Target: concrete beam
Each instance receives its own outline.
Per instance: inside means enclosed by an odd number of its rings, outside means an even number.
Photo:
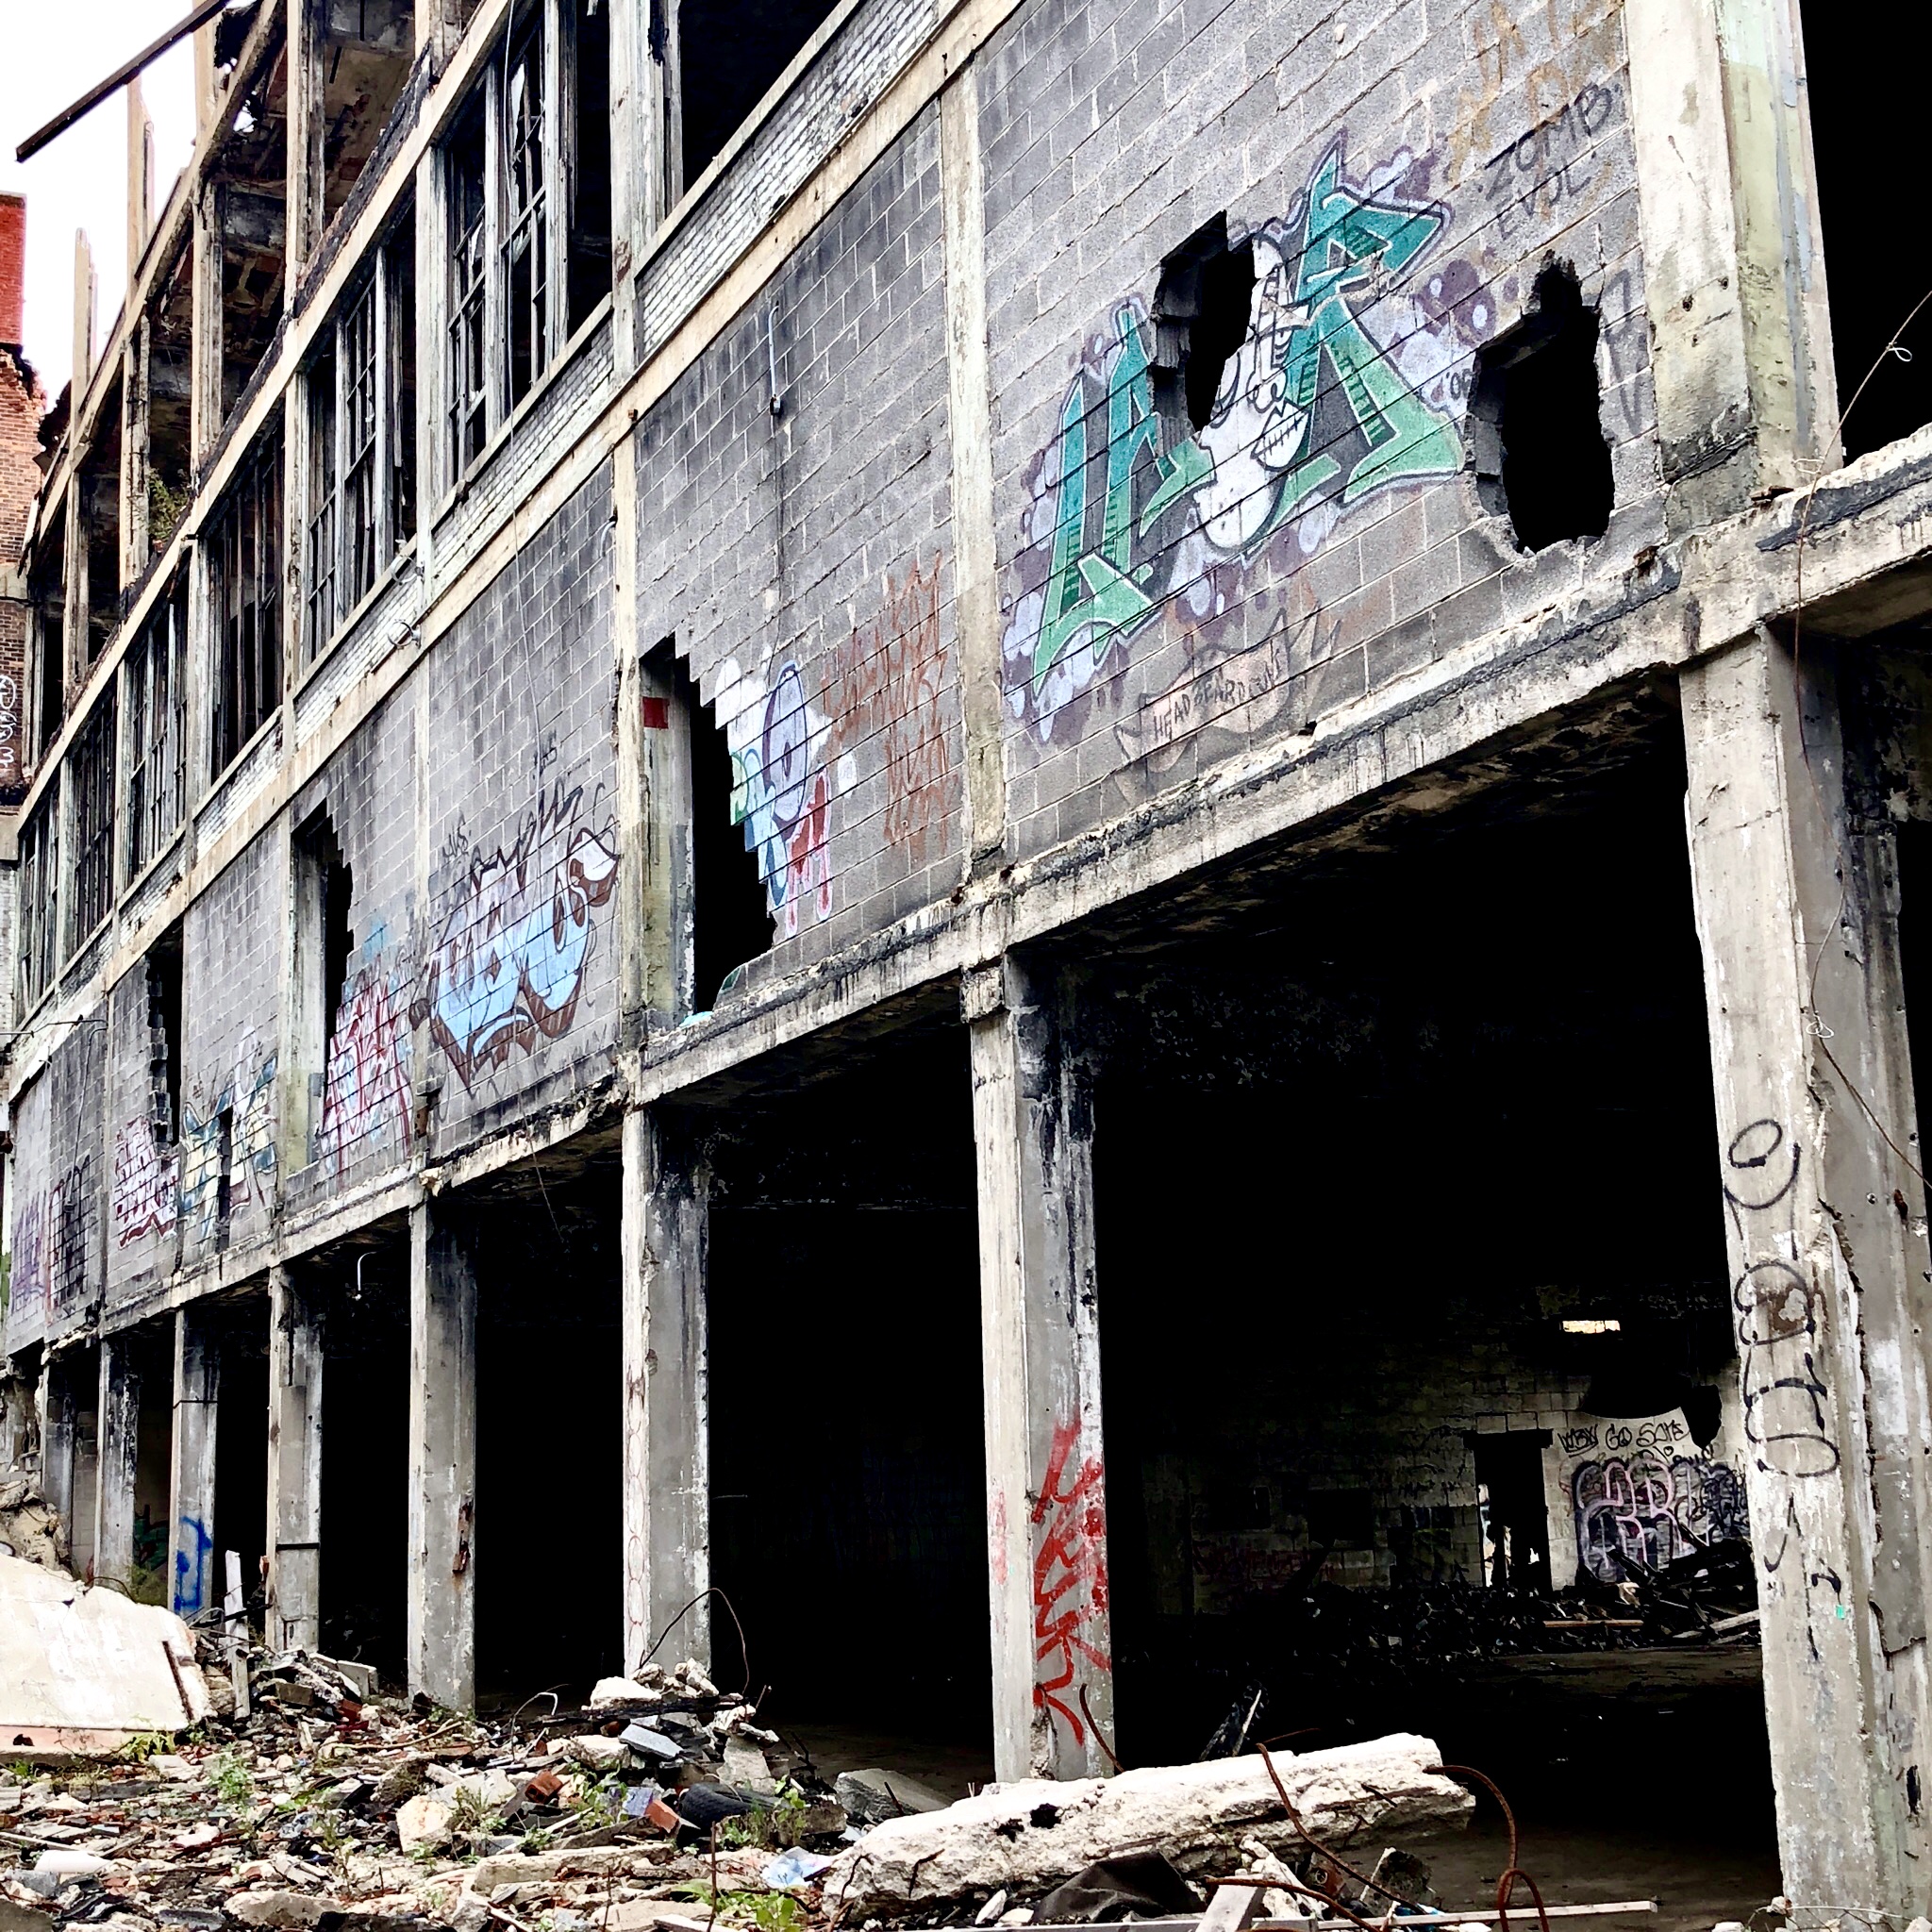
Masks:
[[[279,1265],[270,1270],[268,1489],[269,1599],[266,1637],[272,1647],[317,1649],[320,1643],[321,1486],[325,1341],[319,1313]]]
[[[1897,958],[1896,875],[1888,814],[1854,804],[1845,773],[1869,765],[1871,745],[1842,739],[1834,646],[1807,639],[1801,671],[1790,648],[1765,634],[1694,667],[1682,677],[1696,920],[1703,951],[1745,1431],[1747,1493],[1759,1576],[1764,1680],[1785,1890],[1801,1912],[1854,1907],[1905,1923],[1932,1906],[1932,1866],[1917,1789],[1927,1734],[1924,1441],[1927,1441],[1925,1204],[1915,1164],[1903,1153],[1916,1119]]]
[[[171,1604],[175,1613],[189,1619],[210,1607],[222,1595],[213,1538],[220,1350],[205,1308],[185,1307],[175,1311],[173,1419],[170,1482],[171,1561]]]
[[[408,1528],[408,1669],[409,1688],[450,1708],[469,1708],[475,1698],[475,1557],[476,1412],[476,1279],[473,1256],[445,1199],[414,1207],[410,1215],[410,1376]]]
[[[102,1338],[99,1347],[98,1453],[93,1527],[93,1573],[96,1581],[129,1588],[134,1581],[134,1536],[141,1391],[141,1376],[132,1353],[132,1336]]]
[[[708,1396],[707,1330],[708,1202],[706,1177],[692,1167],[689,1151],[654,1112],[627,1113],[624,1124],[621,1240],[624,1327],[625,1663],[635,1670],[675,1618],[709,1583]],[[705,1598],[677,1625],[676,1653],[709,1664],[710,1607]]]
[[[1092,1111],[1090,1075],[1076,1045],[1070,982],[1052,967],[1028,972],[1011,958],[963,978],[964,1015],[969,1026],[977,1176],[996,1777],[1104,1775],[1111,1769],[1112,1684],[1091,1161]]]

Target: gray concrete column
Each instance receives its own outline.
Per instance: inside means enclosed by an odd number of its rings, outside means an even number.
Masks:
[[[71,1559],[75,1541],[75,1505],[77,1421],[76,1407],[64,1362],[50,1354],[43,1361],[38,1393],[42,1496],[59,1519],[58,1541],[62,1555]]]
[[[192,1618],[217,1603],[222,1593],[218,1557],[212,1546],[220,1350],[205,1311],[195,1305],[177,1309],[175,1321],[170,1489],[172,1559],[170,1565],[172,1608],[183,1618]]]
[[[683,1607],[709,1583],[708,1404],[707,1319],[708,1201],[704,1175],[694,1170],[687,1150],[654,1111],[639,1110],[625,1116],[623,1143],[622,1243],[625,1415],[625,1657],[626,1669],[635,1669]],[[700,1600],[677,1626],[673,1661],[688,1655],[708,1665],[710,1657],[709,1602]]]
[[[268,1467],[267,1538],[270,1568],[265,1635],[270,1647],[317,1649],[320,1643],[321,1484],[325,1341],[319,1312],[283,1267],[270,1269]]]
[[[1001,1779],[1106,1774],[1113,1732],[1100,1370],[1094,1272],[1091,1087],[1071,1036],[1071,991],[1058,973],[1026,971],[1010,959],[967,974],[962,992],[969,1027],[977,1176],[996,1775]]]
[[[102,1336],[99,1348],[98,1452],[93,1526],[93,1570],[95,1581],[130,1589],[134,1580],[134,1538],[141,1383],[128,1335]]]
[[[450,1708],[469,1708],[475,1696],[475,1574],[477,1297],[474,1256],[445,1200],[429,1200],[410,1210],[410,1365],[408,1643],[408,1686]]]
[[[1881,798],[1864,807],[1845,773],[1868,762],[1869,745],[1845,741],[1831,644],[1807,637],[1801,675],[1788,646],[1761,636],[1683,674],[1689,831],[1716,1091],[1718,1141],[1747,1445],[1747,1497],[1758,1563],[1765,1690],[1785,1890],[1800,1914],[1888,1913],[1899,1927],[1932,1905],[1922,1788],[1932,1768],[1927,1707],[1924,1448],[1927,1438],[1924,1198],[1911,1158],[1915,1118],[1899,975],[1892,833]]]

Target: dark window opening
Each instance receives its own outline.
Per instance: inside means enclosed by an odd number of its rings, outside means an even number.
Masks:
[[[415,229],[413,208],[388,243],[385,253],[388,302],[389,516],[388,551],[392,558],[416,535],[416,517]]]
[[[187,573],[181,572],[148,621],[128,657],[123,675],[128,766],[125,791],[127,876],[133,880],[160,853],[181,823],[185,801],[185,645],[187,608]]]
[[[1568,539],[1602,537],[1615,499],[1610,453],[1600,425],[1597,366],[1598,312],[1584,303],[1574,271],[1555,263],[1538,275],[1530,308],[1520,323],[1478,350],[1470,412],[1479,497],[1490,513],[1508,515],[1519,545],[1531,552]]]
[[[116,708],[111,687],[87,718],[75,739],[69,758],[73,793],[74,891],[71,896],[72,923],[66,942],[70,953],[81,946],[108,916],[113,902]]]
[[[228,1237],[232,1200],[232,1169],[234,1147],[233,1133],[234,1120],[232,1107],[220,1108],[217,1117],[216,1242],[217,1248],[225,1248]]]
[[[159,280],[161,293],[149,312],[147,371],[148,439],[147,530],[149,554],[164,551],[179,525],[191,494],[191,343],[192,299],[192,251],[185,246]]]
[[[1238,352],[1248,332],[1255,278],[1252,242],[1229,247],[1224,212],[1205,225],[1164,259],[1153,308],[1157,343],[1153,375],[1156,407],[1167,425],[1170,447],[1208,425],[1227,363]]]
[[[1550,1589],[1548,1517],[1543,1484],[1543,1449],[1549,1440],[1545,1432],[1532,1430],[1475,1434],[1472,1440],[1484,1540],[1484,1581],[1493,1588],[1513,1586],[1545,1591]]]
[[[354,893],[353,871],[344,859],[329,815],[325,808],[307,821],[296,834],[293,846],[297,957],[294,1017],[298,1079],[292,1104],[307,1119],[311,1159],[325,1113],[330,1050],[356,944],[350,923]]]
[[[771,948],[774,925],[757,856],[737,815],[735,769],[724,728],[714,723],[710,708],[704,704],[685,663],[668,642],[658,646],[649,668],[658,688],[671,691],[667,711],[688,733],[691,782],[691,928],[692,935],[692,1010],[708,1010],[737,969]]]
[[[108,391],[80,468],[80,509],[85,559],[85,653],[88,665],[95,662],[117,628],[121,612],[121,569],[120,487],[122,461],[122,386],[117,377]]]
[[[145,963],[150,1037],[151,1086],[155,1139],[162,1146],[173,1145],[178,1137],[180,1125],[182,1012],[182,934],[178,924],[162,935],[148,951]]]
[[[250,455],[216,521],[210,550],[210,601],[215,631],[215,682],[210,777],[223,772],[281,703],[283,669],[280,592],[282,570],[282,441],[278,424],[263,437]]]
[[[353,897],[353,869],[337,861],[326,866],[322,876],[323,948],[323,1004],[325,1042],[332,1040],[342,1000],[355,940],[348,919]]]
[[[832,10],[832,0],[682,0],[678,8],[678,75],[683,139],[683,178],[686,188],[695,182]]]
[[[1828,18],[1817,0],[1803,0],[1804,57],[1836,384],[1845,458],[1848,461],[1911,433],[1932,420],[1932,302],[1920,306],[1930,279],[1919,250],[1897,245],[1897,214],[1889,198],[1873,191],[1876,181],[1908,182],[1919,158],[1916,62],[1873,59],[1870,42],[1857,29],[1857,17],[1839,12]]]
[[[311,659],[333,637],[337,615],[337,464],[338,366],[334,350],[334,331],[325,335],[330,347],[312,364],[307,375],[308,425],[307,526],[305,647]]]
[[[59,786],[52,783],[20,835],[18,873],[21,1003],[24,1009],[31,1008],[51,985],[58,964],[59,837]]]
[[[549,360],[552,350],[550,194],[549,190],[551,119],[545,95],[542,19],[541,12],[529,21],[506,62],[499,136],[502,145],[504,187],[502,275],[508,326],[506,389],[508,409],[514,409]]]
[[[609,291],[611,284],[610,104],[609,93],[609,0],[575,0],[575,60],[573,68],[575,135],[570,178],[567,333],[575,333]]]
[[[37,658],[37,714],[35,724],[35,758],[46,750],[59,728],[65,709],[65,521],[64,503],[53,505],[46,539],[38,544],[29,581],[29,593]]]
[[[487,341],[487,234],[485,181],[485,96],[480,92],[462,115],[445,152],[449,239],[447,462],[450,480],[459,480],[483,449],[490,434]]]

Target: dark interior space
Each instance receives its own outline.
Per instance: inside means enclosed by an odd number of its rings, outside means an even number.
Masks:
[[[150,554],[159,555],[172,539],[186,509],[192,484],[191,441],[192,268],[192,249],[184,246],[157,280],[159,292],[149,312],[148,374],[148,534]]]
[[[120,500],[122,387],[118,377],[109,387],[80,470],[81,521],[86,552],[88,611],[86,652],[89,664],[96,659],[117,627],[121,611],[120,542]]]
[[[548,1688],[579,1698],[623,1664],[621,1156],[614,1141],[586,1145],[579,1140],[565,1152],[527,1159],[452,1208],[475,1258],[477,1274],[476,1679],[479,1699],[514,1705]]]
[[[1256,1733],[1310,1748],[1404,1728],[1435,1737],[1448,1758],[1487,1769],[1527,1810],[1641,1770],[1689,1741],[1726,1773],[1704,1824],[1763,1841],[1771,1827],[1769,1772],[1756,1650],[1617,1649],[1602,1633],[1546,1632],[1544,1591],[1551,1549],[1566,1549],[1576,1592],[1609,1615],[1619,1583],[1685,1552],[1724,1556],[1748,1582],[1739,1477],[1704,1457],[1735,1374],[1700,960],[1692,923],[1674,718],[1615,764],[1568,783],[1557,810],[1510,787],[1358,853],[1314,858],[1218,931],[1189,918],[1197,937],[1094,972],[1088,1013],[1103,1049],[1094,1150],[1119,1748],[1127,1764],[1192,1758],[1239,1699],[1267,1692]],[[1557,1515],[1542,1477],[1549,1442],[1631,1435],[1600,1419],[1678,1412],[1678,1515],[1651,1541],[1607,1538],[1579,1482]],[[1564,1653],[1552,1675],[1517,1648]]]
[[[225,1595],[225,1551],[239,1555],[244,1601],[253,1625],[259,1628],[266,1538],[268,1441],[268,1301],[263,1289],[225,1301],[206,1317],[213,1324],[219,1318],[219,1348],[211,1567],[211,1599],[219,1604]]]
[[[286,255],[287,118],[287,65],[284,49],[278,47],[264,59],[249,80],[233,89],[223,109],[233,114],[233,131],[210,177],[217,182],[222,275],[222,412],[225,421],[248,385],[279,327],[283,305]]]
[[[575,141],[570,178],[567,332],[573,335],[611,290],[611,238],[609,25],[609,0],[574,0],[575,53]]]
[[[373,1230],[364,1245],[327,1252],[302,1274],[303,1291],[317,1296],[323,1311],[325,1357],[322,1429],[320,1609],[322,1645],[326,1654],[373,1664],[385,1683],[401,1684],[406,1672],[407,1627],[409,1369],[409,1260],[407,1226],[399,1221]]]
[[[790,1093],[734,1108],[705,1140],[711,1174],[708,1309],[713,1577],[743,1619],[746,1657],[739,1654],[728,1615],[713,1614],[714,1673],[722,1686],[770,1687],[766,1717],[780,1727],[826,1722],[936,1742],[987,1747],[991,1707],[975,1191],[966,1040],[956,1019],[848,1049]]]
[[[1225,213],[1219,213],[1163,260],[1153,308],[1157,343],[1153,380],[1156,407],[1167,424],[1169,448],[1208,425],[1227,360],[1239,351],[1249,328],[1255,275],[1252,242],[1229,248]]]
[[[1533,552],[1567,539],[1602,537],[1615,499],[1612,463],[1600,423],[1597,366],[1598,311],[1583,302],[1575,271],[1558,262],[1538,275],[1530,307],[1521,322],[1478,350],[1469,412],[1479,496],[1488,511],[1508,515],[1519,545]]]
[[[684,181],[687,188],[698,178],[832,9],[832,0],[677,0]]]
[[[44,752],[60,726],[65,708],[64,591],[65,523],[64,504],[53,506],[53,519],[45,537],[37,543],[28,586],[38,648],[35,753]]]
[[[1918,249],[1897,245],[1898,217],[1889,199],[1884,213],[1873,198],[1875,181],[1909,182],[1919,157],[1917,125],[1919,76],[1915,61],[1875,58],[1859,17],[1813,0],[1803,0],[1800,9],[1838,399],[1845,458],[1849,460],[1909,434],[1932,419],[1932,269]]]
[[[672,695],[668,716],[688,720],[691,793],[691,871],[692,902],[693,1011],[709,1010],[739,968],[770,949],[774,928],[757,853],[748,847],[749,828],[736,819],[736,773],[724,728],[699,696],[683,659],[662,646],[652,661],[655,672],[669,679]]]
[[[407,83],[416,51],[412,0],[335,0],[327,13],[327,36],[323,48],[325,214],[329,219],[345,204],[375,151],[390,113]]]
[[[128,1592],[142,1602],[165,1606],[170,1603],[171,1560],[174,1324],[171,1318],[144,1323],[116,1338],[117,1345],[125,1348],[139,1386],[133,1536],[134,1565]]]

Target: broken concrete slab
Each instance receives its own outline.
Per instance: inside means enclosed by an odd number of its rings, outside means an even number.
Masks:
[[[923,1783],[900,1773],[873,1768],[841,1773],[834,1781],[834,1795],[855,1823],[873,1824],[912,1813],[945,1809],[951,1801]]]
[[[110,1589],[90,1589],[63,1572],[8,1556],[0,1557],[0,1730],[11,1757],[42,1758],[111,1753],[136,1734],[181,1731],[208,1717],[211,1705],[186,1624],[166,1609],[136,1604]]]
[[[1236,1866],[1244,1838],[1281,1851],[1301,1843],[1259,1756],[1135,1771],[1106,1779],[1029,1780],[996,1786],[946,1808],[886,1821],[836,1860],[824,1876],[824,1900],[845,1916],[892,1916],[942,1900],[1006,1890],[1011,1897],[1032,1898],[1108,1857],[1156,1846],[1185,1874]],[[1358,1744],[1295,1757],[1276,1755],[1274,1765],[1306,1828],[1337,1849],[1369,1837],[1383,1844],[1403,1836],[1465,1826],[1474,1806],[1468,1790],[1440,1772],[1437,1746],[1420,1736],[1398,1734]]]
[[[237,1893],[226,1901],[227,1915],[247,1926],[279,1928],[279,1932],[298,1932],[320,1924],[324,1917],[337,1909],[328,1899],[318,1895],[290,1890]]]

